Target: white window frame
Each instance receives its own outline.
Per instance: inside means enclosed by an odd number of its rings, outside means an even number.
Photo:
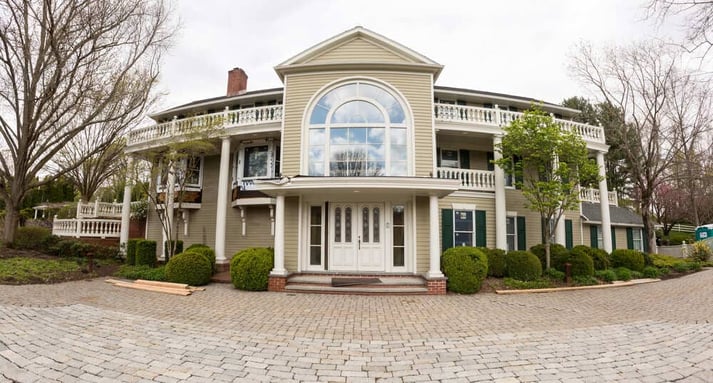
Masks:
[[[325,236],[325,225],[328,214],[325,208],[325,204],[310,204],[306,204],[307,210],[306,218],[307,222],[306,228],[307,228],[306,242],[307,248],[306,267],[308,270],[319,271],[323,271],[325,266],[324,261],[325,247],[327,243]],[[311,243],[311,231],[313,227],[317,227],[318,225],[313,225],[311,221],[311,209],[314,207],[319,207],[321,211],[320,237],[320,263],[317,265],[311,265],[311,249],[317,245]]]
[[[475,246],[476,224],[475,213],[475,209],[455,209],[454,207],[453,214],[453,243],[454,247],[461,246]],[[471,215],[472,226],[471,227],[471,231],[457,231],[456,226],[457,214],[460,212],[469,212]],[[456,242],[456,233],[467,233],[471,232],[470,245],[463,244]]]
[[[246,141],[241,142],[238,149],[234,154],[233,173],[233,187],[239,186],[242,181],[246,180],[265,179],[274,178],[275,172],[277,147],[281,146],[279,140],[270,139]],[[263,175],[252,177],[243,177],[245,156],[246,149],[260,146],[267,146],[267,164],[266,171]]]
[[[508,248],[507,251],[513,251],[517,250],[518,243],[517,228],[517,215],[508,214],[506,217],[506,244]],[[507,220],[512,220],[513,233],[507,232]],[[510,244],[507,239],[513,237],[513,246],[514,247],[510,248]]]
[[[632,228],[632,241],[633,249],[636,250],[644,252],[643,233],[641,228]],[[637,239],[637,235],[638,233],[638,237]]]
[[[445,147],[444,149],[443,147],[439,149],[440,167],[446,168],[450,168],[459,169],[460,167],[460,150],[452,148]],[[456,156],[456,160],[444,160],[443,155],[444,151],[450,151],[455,152]]]
[[[205,161],[204,156],[192,156],[198,158],[200,162],[198,180],[198,184],[191,184],[185,183],[183,191],[198,191],[202,190],[202,183],[204,171],[204,165]],[[157,191],[160,192],[165,192],[166,186],[161,181],[162,174],[159,174],[156,179]],[[175,166],[179,168],[185,169],[187,165],[187,158],[184,158],[177,162]],[[178,176],[177,171],[175,175],[177,181],[175,185],[176,191],[181,186],[178,182]],[[162,163],[161,167],[165,166]]]

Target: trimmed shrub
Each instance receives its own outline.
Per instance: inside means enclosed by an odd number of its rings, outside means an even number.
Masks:
[[[12,246],[17,249],[32,250],[43,250],[49,240],[52,237],[51,230],[43,227],[29,226],[16,228],[16,236]]]
[[[573,279],[574,285],[579,286],[583,286],[598,285],[599,283],[597,279],[592,276],[578,275],[580,276],[574,276]]]
[[[157,259],[156,256],[156,242],[149,240],[139,240],[136,245],[136,252],[135,261],[137,266],[142,265],[146,265],[151,267],[155,267]]]
[[[507,273],[511,278],[523,281],[532,281],[538,279],[542,274],[542,267],[540,261],[537,256],[528,251],[512,251],[507,253],[506,257],[507,267]]]
[[[616,280],[617,280],[617,274],[613,271],[615,270],[608,269],[606,270],[597,270],[595,273],[596,277],[601,280],[607,282],[612,282]]]
[[[643,276],[647,278],[658,278],[662,275],[661,271],[657,268],[652,266],[648,266],[646,267],[645,267],[642,273]]]
[[[447,284],[447,289],[453,292],[465,294],[471,294],[479,291],[486,276],[488,271],[488,258],[482,251],[473,247],[464,246],[447,249],[442,256],[442,268],[443,272],[448,279]]]
[[[558,270],[563,271],[564,270],[563,265],[568,257],[570,252],[563,246],[559,244],[553,243],[550,246],[550,267],[554,268]],[[546,259],[545,244],[539,244],[530,248],[530,252],[535,255],[536,255],[540,262],[542,270],[547,269],[546,263]]]
[[[593,261],[589,254],[588,248],[583,248],[581,245],[576,247],[571,250],[569,258],[565,262],[571,264],[571,272],[573,277],[583,276],[588,277],[592,277],[594,273]]]
[[[130,239],[127,241],[126,248],[126,264],[129,265],[135,265],[136,263],[136,247],[139,240],[137,239]]]
[[[592,259],[594,268],[596,270],[605,270],[610,267],[611,263],[610,255],[603,249],[591,248],[587,247],[589,248],[589,254]]]
[[[174,256],[183,252],[183,241],[181,240],[173,241],[175,240],[171,240],[169,241],[164,241],[164,253],[165,259],[169,259],[170,258],[169,253],[170,246],[175,243],[175,247]]]
[[[195,246],[191,245],[185,252],[197,253],[203,255],[210,262],[211,266],[211,274],[215,272],[216,256],[214,250],[206,246]]]
[[[506,252],[501,249],[491,249],[483,247],[476,248],[487,256],[488,264],[488,276],[497,277],[502,277],[506,276],[507,267],[506,260]]]
[[[631,274],[631,279],[639,279],[643,278],[643,273],[638,271],[633,271],[632,269]]]
[[[192,244],[187,248],[184,250],[186,251],[197,248],[210,248],[207,245],[198,243],[193,243],[195,244]]]
[[[158,281],[167,281],[165,274],[165,266],[162,266],[154,268],[144,265],[139,266],[129,265],[122,265],[116,273],[115,276],[128,279],[138,279]]]
[[[705,242],[700,241],[694,243],[691,247],[690,254],[689,258],[694,261],[699,262],[707,262],[713,255],[713,251],[709,245]]]
[[[551,280],[556,281],[564,281],[565,277],[565,273],[560,271],[553,268],[549,268],[551,269],[546,269],[542,274]]]
[[[194,252],[184,252],[173,256],[165,266],[165,274],[168,281],[179,283],[184,283],[193,286],[199,286],[209,284],[212,273],[212,266],[208,258],[202,254]]]
[[[632,279],[631,272],[628,268],[624,267],[619,267],[614,269],[615,274],[616,272],[617,280],[625,281],[628,281]]]
[[[237,289],[253,291],[265,291],[268,287],[269,274],[274,266],[274,254],[273,249],[267,248],[249,248],[236,253],[231,260],[230,265],[230,270],[231,280],[233,284]]]
[[[611,252],[611,265],[616,268],[620,267],[624,267],[631,270],[638,271],[643,271],[645,264],[644,254],[636,250],[624,249],[618,249]]]

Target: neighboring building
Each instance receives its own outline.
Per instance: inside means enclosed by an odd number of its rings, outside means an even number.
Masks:
[[[183,105],[153,115],[156,125],[134,130],[128,136],[127,152],[139,158],[144,150],[159,148],[170,141],[183,139],[186,128],[221,122],[215,139],[217,150],[190,161],[197,174],[188,183],[191,199],[175,217],[181,224],[180,240],[214,246],[218,263],[226,266],[233,253],[254,246],[275,247],[275,267],[271,274],[270,290],[283,290],[288,273],[423,274],[432,293],[446,292],[439,261],[442,250],[451,246],[470,245],[522,250],[541,242],[540,215],[523,207],[524,198],[504,172],[490,162],[499,156],[494,147],[501,139],[504,127],[537,100],[487,92],[434,85],[443,67],[428,58],[367,29],[356,27],[310,48],[274,67],[285,88],[246,92],[247,76],[239,67],[229,72],[227,95]],[[596,190],[582,190],[582,210],[568,212],[557,229],[556,241],[564,245],[593,244],[611,251],[613,237],[621,248],[627,231],[642,226],[627,217],[621,229],[611,230],[619,213],[614,192],[608,192],[605,179]],[[545,102],[541,107],[553,114],[563,128],[579,132],[604,173],[604,154],[608,151],[602,128],[571,121],[578,111]],[[163,242],[155,212],[148,214],[147,238]]]

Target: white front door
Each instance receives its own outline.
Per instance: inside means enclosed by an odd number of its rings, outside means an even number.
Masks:
[[[330,270],[341,271],[384,271],[385,248],[384,243],[384,204],[374,203],[335,203],[330,205],[330,226],[329,230],[330,236]]]

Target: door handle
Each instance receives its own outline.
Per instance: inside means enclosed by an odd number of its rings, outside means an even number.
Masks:
[[[360,250],[361,240],[360,236],[358,236],[358,250]]]

